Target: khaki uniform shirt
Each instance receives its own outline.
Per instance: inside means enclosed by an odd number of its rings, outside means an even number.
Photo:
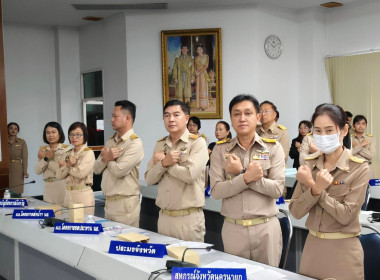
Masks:
[[[94,173],[99,174],[103,173],[101,185],[102,190],[105,196],[126,195],[140,195],[139,170],[140,164],[144,155],[142,140],[135,135],[132,128],[121,137],[117,137],[117,132],[111,139],[106,142],[105,147],[108,148],[114,148],[123,149],[120,154],[115,160],[109,161],[106,165],[102,160],[101,154],[97,159],[94,166]]]
[[[205,172],[206,164],[209,158],[206,143],[204,139],[191,133],[186,129],[176,144],[173,145],[169,136],[163,138],[158,141],[153,152],[162,152],[167,153],[172,150],[176,150],[181,152],[179,163],[169,167],[163,167],[161,161],[153,164],[153,158],[149,161],[145,177],[146,182],[150,185],[158,184],[158,194],[156,200],[156,205],[162,209],[171,210],[180,210],[195,207],[203,207],[205,204],[204,186],[205,182]]]
[[[303,139],[300,150],[300,165],[305,165],[306,163],[305,158],[315,158],[319,156],[321,154],[320,151],[318,151],[314,153],[311,154],[309,150],[311,145],[312,144],[314,143],[314,139],[312,133],[307,135],[303,138]]]
[[[27,145],[24,139],[16,137],[15,141],[12,143],[8,142],[9,162],[10,160],[9,173],[9,187],[13,189],[16,193],[23,193],[24,173],[27,173],[28,167],[28,152]]]
[[[369,178],[368,169],[368,163],[364,160],[350,155],[350,151],[345,148],[336,165],[330,173],[334,179],[332,184],[318,196],[313,196],[310,188],[300,183],[298,183],[290,203],[289,208],[290,212],[297,220],[309,213],[306,223],[306,228],[319,232],[328,232],[359,233],[361,229],[358,216],[364,201]],[[306,161],[307,166],[311,169],[313,178],[315,181],[317,172],[324,168],[324,157],[323,153],[320,157]]]
[[[272,217],[278,213],[278,209],[275,202],[283,193],[285,182],[285,171],[284,152],[279,142],[269,143],[264,142],[260,136],[256,133],[254,142],[252,146],[249,150],[245,150],[239,143],[237,137],[228,142],[216,145],[213,150],[211,158],[210,178],[211,180],[211,195],[216,199],[223,199],[221,213],[224,216],[235,219],[248,219],[260,217]],[[250,162],[256,161],[261,163],[263,170],[263,177],[259,180],[246,185],[242,174],[236,176],[232,174],[228,174],[225,169],[227,161],[225,154],[235,154],[241,161],[243,167],[247,167]],[[257,158],[262,157],[262,159]]]
[[[67,168],[66,165],[58,169],[56,175],[57,179],[63,179],[65,178],[67,186],[80,186],[87,185],[92,186],[93,182],[93,170],[95,159],[94,152],[89,148],[84,145],[77,153],[74,152],[74,148],[70,149],[62,156],[65,158],[70,156],[74,156],[78,159],[76,165],[71,167],[72,168]]]
[[[284,126],[280,125],[279,125],[275,122],[273,122],[273,123],[267,131],[264,131],[264,129],[262,126],[258,126],[256,129],[257,134],[262,138],[276,139],[281,145],[283,149],[285,156],[284,154],[285,162],[286,162],[288,158],[290,149],[290,141],[287,130]]]
[[[376,140],[373,136],[368,134],[364,135],[360,138],[358,138],[355,133],[353,136],[352,134],[352,155],[368,160],[370,162],[373,158],[376,152]],[[362,147],[361,144],[365,139],[369,144],[365,145],[367,146]],[[357,144],[354,148],[353,143]]]
[[[63,156],[66,151],[69,147],[68,145],[63,144],[59,143],[54,152],[54,157],[48,161],[48,162],[43,159],[39,159],[35,166],[34,170],[37,175],[43,174],[43,179],[54,178],[56,177],[56,173],[59,168],[59,162],[63,160],[64,160]],[[40,146],[40,150],[48,151],[51,149],[49,145],[45,146]]]

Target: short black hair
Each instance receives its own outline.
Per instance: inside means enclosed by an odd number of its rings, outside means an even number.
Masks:
[[[177,106],[177,105],[181,106],[182,111],[186,114],[184,115],[190,115],[190,109],[188,104],[176,99],[166,102],[163,109],[163,114],[165,114],[166,107],[167,108],[171,106]]]
[[[354,119],[353,120],[353,124],[354,124],[363,120],[364,120],[367,125],[367,120],[365,116],[363,115],[356,115]]]
[[[181,44],[181,49],[184,47],[188,48],[187,44]]]
[[[349,111],[345,111],[346,116],[349,117],[353,117],[353,114]]]
[[[88,140],[88,133],[87,128],[85,124],[81,122],[73,122],[75,123],[71,124],[68,130],[68,135],[70,136],[70,133],[72,131],[76,129],[77,128],[81,128],[81,129],[83,132],[83,140],[84,138],[83,144],[86,144]],[[71,142],[70,137],[69,138],[70,144]]]
[[[267,100],[266,100],[264,101],[260,104],[260,107],[265,104],[267,104],[271,105],[272,109],[272,110],[276,112],[276,117],[280,118],[279,117],[279,113],[276,106],[274,105],[275,104]]]
[[[133,123],[134,123],[136,115],[136,105],[130,101],[126,100],[115,101],[115,107],[120,105],[122,110],[127,110],[132,117],[132,119]]]
[[[255,107],[256,113],[259,113],[259,103],[257,99],[252,95],[248,94],[238,94],[240,95],[236,95],[230,102],[229,106],[229,110],[230,116],[232,111],[233,106],[244,101],[251,101]]]
[[[9,124],[8,122],[7,128],[9,131],[9,127],[12,125],[13,125],[17,126],[18,130],[19,133],[20,131],[20,129],[18,124],[14,122],[10,122]]]
[[[52,121],[53,122],[48,122],[45,126],[43,132],[43,140],[46,144],[50,144],[49,143],[46,136],[46,131],[47,127],[52,127],[57,129],[60,137],[59,138],[58,142],[61,143],[63,143],[65,140],[65,136],[62,128],[60,124],[56,122]]]
[[[201,122],[199,118],[195,116],[191,116],[193,117],[190,117],[187,125],[189,125],[190,121],[191,121],[198,126],[198,131],[201,127]]]
[[[328,115],[335,124],[339,129],[343,129],[347,123],[347,117],[343,109],[338,105],[328,103],[324,103],[322,104],[317,106],[313,115],[311,121],[314,127],[314,123],[317,117],[324,114]]]

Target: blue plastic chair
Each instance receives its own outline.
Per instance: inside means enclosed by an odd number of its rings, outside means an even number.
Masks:
[[[362,225],[362,227],[371,229],[374,233],[367,234],[365,235],[361,235],[359,238],[363,248],[364,254],[364,264],[365,280],[380,280],[380,267],[379,263],[380,255],[380,231],[373,227],[368,225]]]
[[[286,216],[284,217],[279,217],[279,220],[282,232],[283,245],[279,267],[280,268],[285,269],[287,259],[291,241],[293,233],[293,228],[291,220],[289,215],[288,212],[282,209],[278,210]]]

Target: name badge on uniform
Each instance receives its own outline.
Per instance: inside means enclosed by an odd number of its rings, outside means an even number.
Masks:
[[[255,160],[269,160],[269,155],[267,154],[256,154],[252,156],[252,159]]]

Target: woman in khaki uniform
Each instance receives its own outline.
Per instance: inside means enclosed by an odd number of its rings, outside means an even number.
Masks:
[[[43,174],[43,178],[45,185],[43,197],[43,200],[52,204],[63,205],[66,188],[66,182],[62,179],[60,180],[56,178],[56,173],[59,168],[59,163],[61,160],[63,155],[69,146],[62,144],[65,140],[65,136],[60,124],[56,122],[50,122],[45,125],[43,132],[43,141],[48,145],[40,147],[38,154],[38,161],[35,166],[35,173],[38,175]]]
[[[12,122],[8,124],[8,147],[10,164],[9,165],[9,188],[15,192],[20,195],[24,192],[24,178],[30,177],[27,171],[28,165],[28,152],[27,145],[24,139],[16,137],[19,131],[19,124]]]
[[[352,155],[362,158],[366,159],[370,166],[370,178],[374,178],[373,170],[371,162],[376,152],[376,139],[370,134],[364,134],[367,127],[367,120],[365,116],[361,115],[356,115],[353,121],[353,129],[355,133],[352,135]]]
[[[61,179],[65,178],[66,184],[66,191],[64,201],[64,206],[69,207],[71,203],[81,203],[85,207],[95,205],[94,194],[91,187],[93,183],[93,169],[95,161],[94,152],[89,148],[86,145],[88,138],[88,134],[86,126],[80,122],[74,122],[68,129],[69,140],[73,147],[65,153],[63,159],[59,162],[60,167],[57,173],[57,178]],[[88,215],[94,215],[94,207],[84,208],[84,213]]]
[[[331,104],[319,105],[311,118],[314,128],[314,142],[322,154],[315,158],[306,159],[306,164],[299,167],[297,175],[298,184],[291,200],[289,208],[292,215],[298,220],[309,213],[306,223],[309,232],[303,252],[300,267],[300,273],[314,278],[321,279],[331,278],[339,280],[355,280],[364,279],[363,250],[358,238],[361,228],[359,221],[359,212],[364,201],[368,180],[368,163],[363,159],[350,155],[350,151],[343,146],[343,138],[348,132],[345,114],[341,107]]]

